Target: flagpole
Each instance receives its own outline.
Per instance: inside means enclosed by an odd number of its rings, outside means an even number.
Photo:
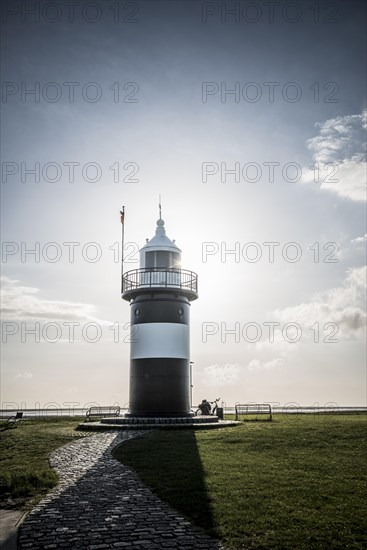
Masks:
[[[124,205],[121,212],[120,210],[121,230],[121,295],[123,292],[123,272],[124,252],[124,216],[125,214],[124,209]]]

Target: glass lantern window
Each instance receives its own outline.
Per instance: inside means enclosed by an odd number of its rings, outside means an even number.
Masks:
[[[150,268],[162,268],[166,269],[173,268],[180,268],[180,257],[179,253],[172,252],[166,251],[152,251],[145,254],[145,267],[149,269]]]

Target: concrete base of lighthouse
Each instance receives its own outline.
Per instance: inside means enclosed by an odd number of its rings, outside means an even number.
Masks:
[[[189,424],[187,425],[197,424],[218,423],[219,419],[217,416],[203,416],[205,415],[197,416],[192,415],[190,416],[185,416],[177,417],[179,416],[165,417],[149,416],[145,417],[141,416],[135,416],[126,414],[122,417],[116,418],[106,418],[101,421],[107,424],[129,424],[133,425],[142,424],[154,424],[158,425],[177,424]]]
[[[107,418],[103,419],[99,422],[90,422],[78,424],[78,430],[87,431],[129,430],[175,429],[214,429],[235,426],[241,423],[237,421],[232,421],[220,420],[215,416],[176,417],[131,417],[126,415],[118,418]]]

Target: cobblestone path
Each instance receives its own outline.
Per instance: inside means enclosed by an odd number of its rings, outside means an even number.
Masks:
[[[20,529],[18,550],[57,549],[77,550],[81,549],[98,550],[123,548],[128,549],[143,550],[218,550],[224,548],[217,541],[208,537],[160,500],[145,486],[139,480],[133,471],[112,458],[111,451],[118,444],[134,437],[143,437],[142,432],[124,432],[100,433],[77,440],[53,452],[50,459],[51,466],[56,469],[60,477],[60,484],[46,496],[31,512]]]

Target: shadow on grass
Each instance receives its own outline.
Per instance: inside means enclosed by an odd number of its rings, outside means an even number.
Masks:
[[[136,471],[140,479],[154,491],[158,496],[191,521],[202,528],[213,537],[218,538],[210,499],[207,490],[205,480],[205,473],[198,448],[194,430],[159,430],[151,433],[142,439],[135,439],[116,448],[113,453],[114,458]],[[174,432],[174,442],[172,437]]]

